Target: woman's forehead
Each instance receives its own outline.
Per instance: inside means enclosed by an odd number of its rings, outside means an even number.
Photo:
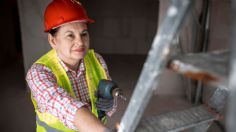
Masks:
[[[68,28],[75,29],[73,28],[78,29],[87,29],[87,23],[85,22],[80,22],[76,21],[74,22],[66,23],[60,26],[63,28]]]
[[[74,21],[76,22],[72,22],[66,23],[60,26],[65,27],[79,27],[83,28],[86,27],[87,29],[87,24],[88,23],[84,22]]]

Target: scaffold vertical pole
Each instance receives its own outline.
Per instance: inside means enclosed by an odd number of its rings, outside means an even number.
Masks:
[[[230,92],[230,96],[228,105],[227,120],[227,124],[226,122],[227,127],[227,131],[230,132],[235,132],[236,128],[236,124],[235,126],[236,120],[236,86],[236,80],[235,82],[236,76],[236,20],[235,16],[232,17],[233,21],[233,30],[232,35],[234,35],[230,38],[232,38],[231,49],[230,68],[229,83],[229,87],[232,92]],[[231,14],[235,15],[236,13],[236,0],[232,0],[232,4],[233,3],[231,8],[233,11],[233,13]]]

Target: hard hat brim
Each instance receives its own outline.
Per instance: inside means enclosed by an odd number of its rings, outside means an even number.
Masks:
[[[67,24],[77,22],[79,22],[90,23],[88,24],[96,22],[95,21],[95,20],[88,18],[87,19],[81,20],[75,20],[66,22],[62,24],[56,26],[50,29],[45,30],[44,32],[49,32],[49,30],[54,29]]]

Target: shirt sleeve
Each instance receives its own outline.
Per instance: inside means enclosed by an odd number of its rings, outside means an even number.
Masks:
[[[77,130],[73,123],[75,114],[78,109],[84,106],[87,106],[88,104],[84,102],[82,102],[77,99],[70,96],[68,92],[64,89],[58,86],[55,77],[49,68],[43,65],[39,64],[34,64],[28,72],[26,78],[26,80],[33,96],[37,103],[37,109],[41,112],[46,112],[51,114],[58,118],[64,125],[71,129],[76,130]]]

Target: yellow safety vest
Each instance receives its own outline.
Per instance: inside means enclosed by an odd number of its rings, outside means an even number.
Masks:
[[[98,119],[98,113],[96,108],[95,103],[97,99],[95,96],[95,92],[97,91],[99,81],[102,79],[106,79],[108,78],[104,69],[100,63],[99,62],[93,50],[89,50],[85,57],[84,56],[84,60],[86,71],[86,79],[89,91],[90,98],[92,110],[92,112]],[[57,84],[66,90],[73,97],[75,97],[75,94],[72,88],[69,78],[66,73],[66,72],[59,62],[57,58],[57,55],[55,50],[51,50],[46,54],[39,59],[35,63],[44,65],[48,67],[53,73],[55,76],[57,80]],[[54,116],[48,113],[42,113],[37,110],[37,104],[34,98],[31,96],[35,109],[36,113],[37,121],[36,120],[37,126],[37,132],[44,132],[51,131],[55,132],[56,131],[61,132],[59,131],[68,132],[74,132],[76,131],[70,129],[65,126]],[[105,120],[107,119],[102,119]]]

